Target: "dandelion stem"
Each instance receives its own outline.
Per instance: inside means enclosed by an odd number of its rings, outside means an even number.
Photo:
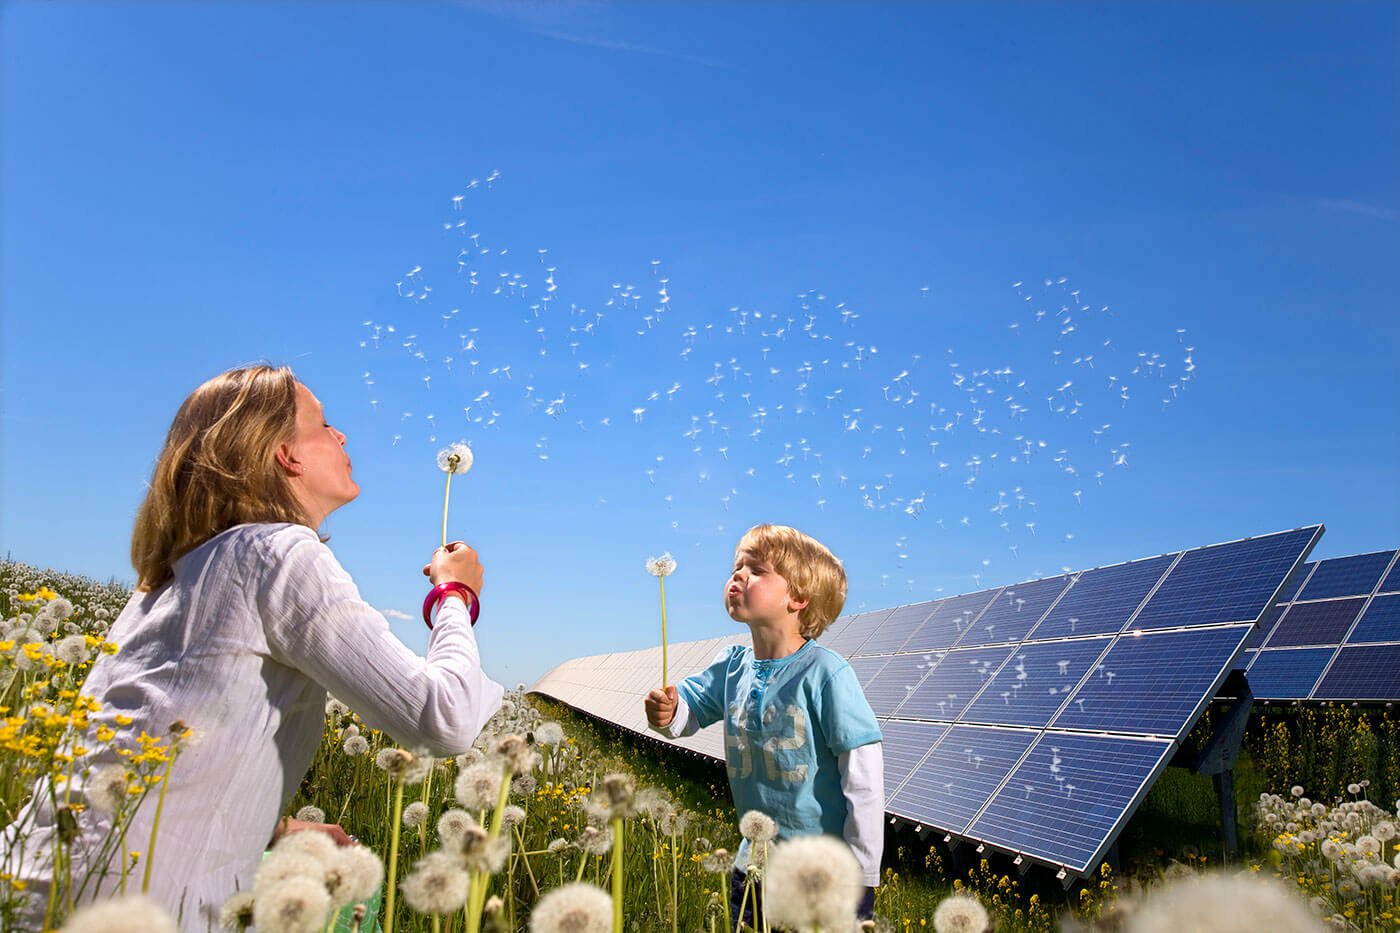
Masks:
[[[451,478],[453,474],[451,468],[447,473],[444,497],[443,519],[442,526],[442,546],[446,547],[447,541],[448,508],[450,493]],[[451,465],[455,470],[455,462]]]
[[[662,668],[662,687],[663,691],[669,682],[668,675],[668,663],[667,628],[665,602],[664,576],[659,576],[658,580],[660,588]]]
[[[671,887],[672,899],[671,911],[672,925],[672,933],[678,933],[678,903],[679,899],[678,882],[679,853],[677,846],[677,836],[676,829],[673,822],[671,834],[671,841],[672,883]]]
[[[624,885],[623,860],[624,828],[623,820],[619,815],[612,818],[612,825],[614,836],[613,845],[611,886],[613,902],[613,910],[612,933],[622,933]]]
[[[396,875],[402,811],[404,783],[402,777],[395,779],[393,810],[391,818],[391,835],[389,859],[386,874],[386,886],[385,907],[382,928],[385,933],[393,933],[396,889],[397,885]]]

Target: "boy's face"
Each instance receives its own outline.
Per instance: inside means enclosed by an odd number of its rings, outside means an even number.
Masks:
[[[751,551],[741,550],[736,553],[734,569],[724,588],[725,608],[733,620],[745,623],[764,622],[770,623],[790,618],[795,621],[798,612],[807,605],[807,600],[793,600],[787,581],[767,562]]]

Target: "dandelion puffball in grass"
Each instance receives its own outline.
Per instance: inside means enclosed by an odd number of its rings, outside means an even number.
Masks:
[[[366,846],[343,846],[337,849],[338,867],[341,873],[341,886],[336,893],[347,903],[367,900],[379,891],[384,877],[384,865],[379,856]]]
[[[74,634],[63,638],[55,648],[55,657],[69,665],[79,665],[89,660],[91,655],[85,636],[81,634]]]
[[[429,814],[428,805],[420,801],[416,801],[407,805],[404,809],[401,817],[404,827],[411,829],[416,828],[424,823]]]
[[[668,551],[659,556],[646,558],[646,572],[657,577],[667,577],[675,571],[677,564],[676,559]]]
[[[584,826],[575,844],[584,852],[598,857],[611,850],[613,838],[611,829],[602,828],[594,826]]]
[[[253,924],[253,916],[254,898],[251,890],[243,890],[236,892],[225,901],[219,911],[218,924],[221,929],[232,931],[243,931]]]
[[[495,750],[496,755],[503,760],[510,769],[513,775],[518,776],[531,772],[538,761],[538,757],[529,747],[528,743],[520,736],[511,734],[504,736],[496,743]]]
[[[741,817],[739,825],[742,837],[757,845],[766,843],[774,839],[777,834],[777,825],[772,818],[758,810],[750,810]]]
[[[612,773],[604,776],[601,783],[602,801],[608,808],[612,819],[629,818],[635,814],[634,804],[636,792],[634,778],[628,773]]]
[[[559,745],[565,738],[563,727],[556,721],[546,721],[538,726],[533,732],[536,743],[541,746],[550,747]]]
[[[353,735],[346,738],[342,746],[345,754],[352,757],[357,757],[366,754],[369,749],[369,743],[362,735]]]
[[[295,815],[296,820],[313,823],[326,823],[326,814],[321,808],[311,805],[301,807]]]
[[[572,883],[551,890],[540,899],[530,917],[529,933],[608,933],[612,928],[612,898],[602,889],[586,883]]]
[[[410,873],[400,884],[406,903],[411,909],[424,914],[442,915],[452,913],[464,906],[470,888],[470,878],[458,859],[444,852],[432,852],[417,862]]]
[[[831,836],[813,835],[795,838],[779,844],[771,855],[765,885],[764,913],[774,924],[799,930],[845,931],[852,927],[863,890],[861,869],[849,847],[841,840]]]
[[[132,895],[102,900],[79,909],[70,916],[61,929],[65,933],[176,933],[177,926],[166,910],[144,896]]]
[[[1174,933],[1185,930],[1241,931],[1266,930],[1275,933],[1315,933],[1319,924],[1307,903],[1298,894],[1273,880],[1249,873],[1232,874],[1191,875],[1165,884],[1148,895],[1131,915],[1127,927],[1129,933]]]
[[[464,809],[453,808],[444,812],[439,818],[437,825],[437,832],[443,848],[460,851],[463,837],[469,828],[477,825],[476,819]]]
[[[94,810],[114,814],[128,797],[130,784],[126,768],[120,765],[111,765],[94,771],[86,782],[85,791],[87,801]]]
[[[991,927],[987,911],[975,897],[963,894],[957,894],[943,900],[936,909],[933,922],[936,933],[981,933]]]
[[[254,925],[262,933],[318,933],[324,927],[331,905],[330,895],[321,881],[306,877],[291,877],[261,893],[255,890]]]
[[[458,777],[454,788],[455,798],[465,809],[479,811],[494,807],[499,796],[503,774],[500,766],[490,761],[481,761],[467,767]]]

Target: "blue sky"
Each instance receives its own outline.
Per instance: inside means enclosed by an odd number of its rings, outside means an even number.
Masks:
[[[261,358],[294,366],[348,436],[362,498],[330,518],[332,546],[374,606],[412,615],[424,589],[417,569],[438,540],[442,476],[432,458],[447,441],[469,440],[478,464],[453,490],[452,532],[478,545],[489,572],[480,635],[489,669],[504,681],[531,680],[567,657],[657,643],[656,591],[643,559],[669,549],[680,563],[667,588],[673,639],[730,633],[718,596],[736,537],[756,521],[790,522],[823,538],[848,564],[851,608],[887,606],[1323,521],[1322,557],[1400,545],[1397,269],[1396,8],[1393,4],[1140,4],[0,3],[0,548],[25,562],[127,580],[130,522],[169,420],[188,390],[226,367]],[[425,644],[420,622],[393,620],[409,645]]]

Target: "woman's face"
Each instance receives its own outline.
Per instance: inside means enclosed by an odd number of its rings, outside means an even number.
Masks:
[[[293,439],[279,446],[277,455],[299,500],[306,509],[317,526],[334,510],[356,498],[360,489],[351,476],[351,462],[344,449],[345,436],[327,423],[322,406],[309,389],[298,382],[295,406],[296,427]]]

